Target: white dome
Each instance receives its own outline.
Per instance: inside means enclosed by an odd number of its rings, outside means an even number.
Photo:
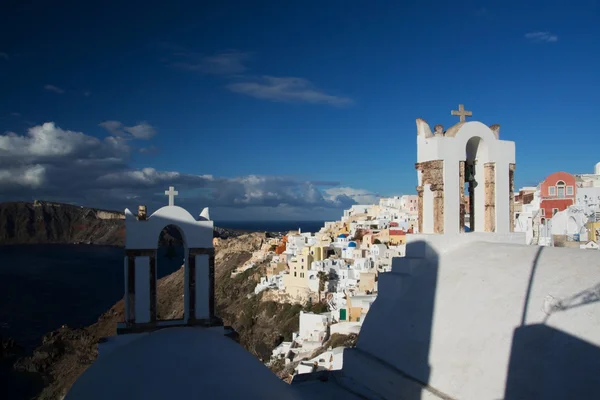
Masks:
[[[174,400],[194,398],[213,399],[298,399],[297,395],[290,385],[283,382],[256,358],[231,339],[226,337],[221,332],[202,328],[185,327],[162,329],[146,335],[128,344],[124,344],[99,359],[84,372],[74,384],[65,399],[70,400],[120,399],[135,400],[167,399]]]
[[[598,162],[595,166],[595,175],[600,175],[600,162]]]

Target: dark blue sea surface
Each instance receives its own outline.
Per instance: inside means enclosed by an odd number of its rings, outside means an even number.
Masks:
[[[215,221],[215,226],[224,228],[254,231],[282,232],[301,229],[302,232],[318,232],[324,225],[324,221]]]
[[[12,337],[21,345],[31,348],[39,343],[42,335],[65,324],[71,327],[82,327],[94,323],[100,315],[123,297],[124,287],[124,249],[119,247],[88,245],[20,245],[16,246],[0,246],[0,334]],[[158,254],[159,260],[157,273],[159,278],[175,271],[182,265],[183,248],[175,246],[175,257],[171,260],[165,257],[166,248],[160,247]]]
[[[124,290],[124,248],[90,245],[18,245],[16,246],[0,246],[0,335],[12,337],[18,343],[30,351],[41,342],[42,336],[64,324],[74,328],[83,327],[93,323],[116,302],[122,298]],[[38,381],[27,374],[15,373],[11,367],[12,360],[0,361],[0,398],[15,399],[28,399],[40,389]],[[171,259],[166,257],[167,248],[161,247],[158,251],[158,278],[162,277],[175,271],[183,264],[183,247],[174,247],[175,253]]]

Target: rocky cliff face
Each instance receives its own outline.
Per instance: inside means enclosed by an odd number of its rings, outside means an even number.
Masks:
[[[0,203],[0,245],[21,244],[34,244],[55,243],[66,244],[79,243],[124,246],[125,238],[125,227],[124,214],[120,212],[102,210],[59,203],[36,201],[34,203],[18,202],[12,202]],[[171,241],[177,245],[181,238],[177,229],[166,227],[161,238],[167,242]],[[215,236],[224,238],[238,236],[242,232],[215,227]]]
[[[37,201],[33,203],[9,202],[0,204],[0,244],[27,244],[50,243],[89,243],[107,245],[123,245],[125,236],[124,214],[58,203],[41,202]]]
[[[284,337],[290,339],[292,332],[298,329],[298,316],[301,306],[262,301],[260,296],[252,296],[256,283],[264,273],[265,265],[261,265],[231,278],[231,272],[249,259],[254,251],[258,250],[268,238],[265,233],[252,233],[217,241],[215,260],[217,313],[239,333],[240,343],[247,349],[261,359],[268,359],[272,350]],[[124,319],[124,303],[121,299],[109,310],[101,316],[95,324],[81,329],[62,328],[45,336],[42,343],[30,357],[19,360],[15,365],[16,370],[39,372],[45,376],[46,386],[39,395],[38,399],[61,399],[79,376],[97,358],[97,345],[101,338],[116,334],[116,323]],[[159,318],[166,319],[180,318],[183,314],[183,267],[172,274],[159,280],[157,288]]]

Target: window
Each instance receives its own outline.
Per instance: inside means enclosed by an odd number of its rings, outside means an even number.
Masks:
[[[298,276],[297,275],[296,271],[295,273],[294,271],[294,277]]]
[[[565,196],[565,183],[562,181],[558,181],[556,184],[557,196],[560,198],[564,198]]]
[[[542,208],[541,211],[541,216],[545,216],[545,209]]]
[[[574,190],[573,186],[567,186],[566,194],[569,196],[572,196],[574,194]]]
[[[552,186],[551,186],[549,187],[548,188],[548,195],[551,196],[556,196],[556,187]]]
[[[552,214],[553,216],[560,210],[557,208],[553,208],[552,210]]]
[[[304,273],[300,273],[300,278],[304,278]]]

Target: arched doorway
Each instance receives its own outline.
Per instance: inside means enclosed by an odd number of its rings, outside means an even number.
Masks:
[[[465,232],[484,231],[485,199],[485,187],[484,183],[485,177],[485,164],[488,160],[488,150],[486,145],[482,138],[477,136],[472,136],[467,142],[465,148],[464,186],[462,196],[462,207],[464,207],[465,219]]]
[[[175,282],[184,282],[185,274],[185,256],[187,248],[182,231],[177,225],[169,224],[162,229],[157,240],[156,261],[156,280],[172,275],[169,279]],[[184,319],[185,290],[183,285],[174,285],[167,281],[165,285],[160,285],[156,284],[156,290],[154,294],[156,305],[156,316],[158,320],[177,320]]]

